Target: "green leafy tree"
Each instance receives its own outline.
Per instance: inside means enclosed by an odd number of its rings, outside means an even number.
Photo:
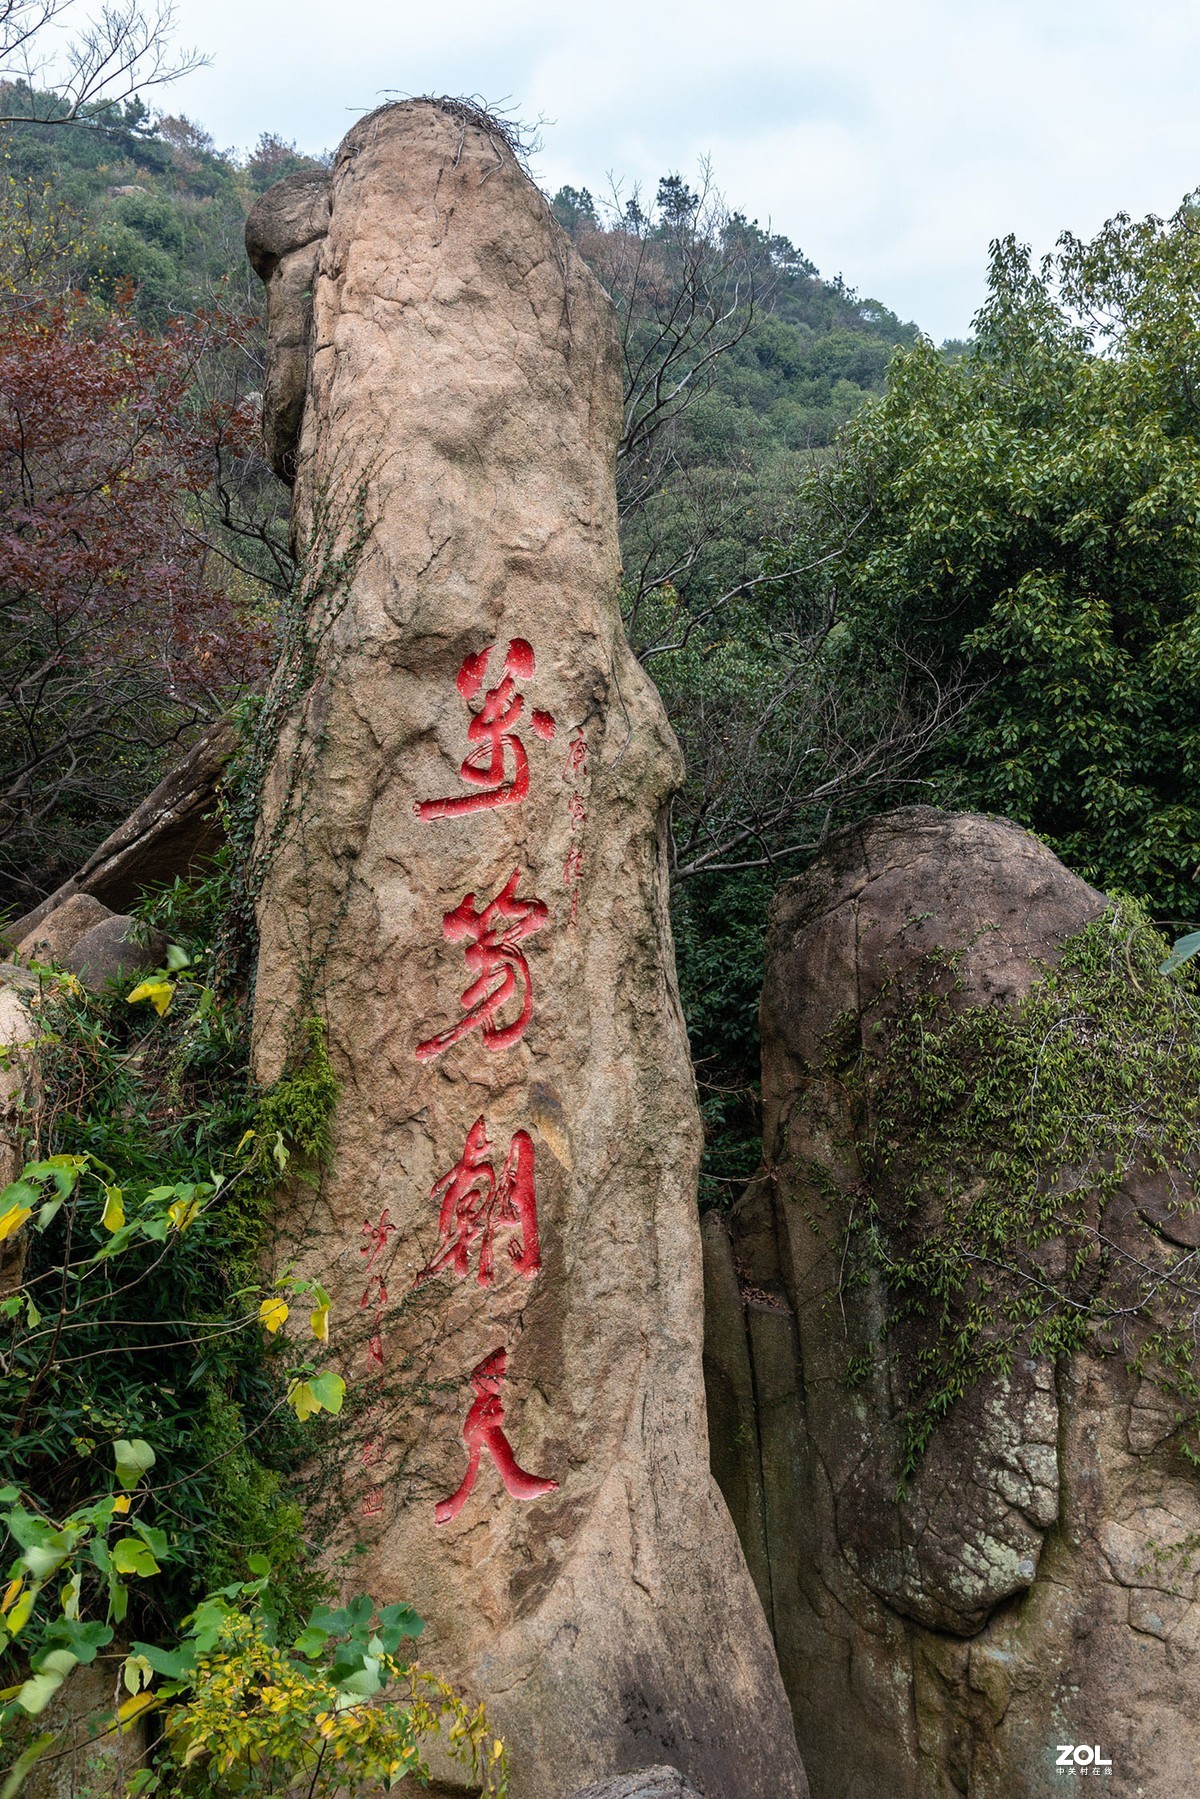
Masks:
[[[864,409],[846,430],[837,459],[804,484],[801,542],[787,547],[790,561],[829,559],[806,580],[826,593],[849,643],[880,651],[902,644],[942,673],[963,665],[978,689],[973,704],[925,764],[932,797],[1004,813],[1044,835],[1071,866],[1098,884],[1145,895],[1161,916],[1194,917],[1200,829],[1200,219],[1191,199],[1168,221],[1117,216],[1089,243],[1066,235],[1038,267],[1012,238],[993,245],[988,296],[968,352],[947,359],[923,341],[895,357],[886,396]]]

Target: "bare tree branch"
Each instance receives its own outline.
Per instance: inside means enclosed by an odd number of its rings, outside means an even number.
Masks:
[[[138,0],[113,0],[84,21],[77,34],[60,43],[52,28],[76,0],[0,0],[0,81],[7,86],[10,107],[14,90],[27,102],[27,109],[0,112],[0,124],[40,123],[50,125],[80,124],[102,129],[108,122],[104,114],[149,88],[163,86],[206,64],[210,59],[191,49],[172,54],[170,46],[175,24],[174,0],[154,0],[148,8]]]

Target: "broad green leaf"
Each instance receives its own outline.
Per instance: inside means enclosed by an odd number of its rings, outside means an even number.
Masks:
[[[70,1651],[80,1663],[89,1664],[94,1661],[99,1651],[109,1645],[113,1638],[112,1626],[97,1620],[82,1622],[70,1619],[57,1619],[47,1627],[46,1642],[51,1647],[62,1647]]]
[[[56,1194],[53,1198],[47,1201],[39,1208],[35,1227],[38,1232],[44,1231],[54,1219],[65,1202],[62,1194]]]
[[[128,1440],[119,1438],[112,1443],[117,1481],[126,1489],[135,1489],[142,1479],[156,1463],[156,1455],[150,1444],[141,1439]]]
[[[133,1653],[157,1673],[175,1680],[181,1679],[195,1667],[195,1653],[189,1648],[168,1651],[156,1646],[135,1642],[132,1646]]]
[[[134,1652],[126,1657],[121,1670],[122,1682],[127,1692],[132,1696],[151,1684],[154,1671],[151,1665],[145,1658]]]
[[[401,1635],[416,1637],[424,1631],[424,1621],[409,1604],[400,1603],[380,1609],[379,1617],[381,1629],[400,1631]]]
[[[346,1389],[346,1384],[343,1378],[331,1371],[327,1371],[312,1379],[310,1384],[313,1396],[323,1408],[333,1414],[339,1413],[342,1407]]]
[[[70,1553],[70,1545],[60,1536],[57,1543],[34,1543],[25,1548],[22,1560],[35,1579],[40,1581],[45,1579],[65,1563]]]
[[[1186,935],[1175,942],[1171,951],[1160,967],[1160,973],[1170,974],[1200,953],[1200,930]]]
[[[148,1546],[137,1537],[123,1537],[110,1547],[114,1566],[118,1574],[148,1577],[160,1572],[159,1563]]]
[[[329,1633],[309,1624],[294,1642],[293,1647],[295,1653],[311,1659],[320,1655],[329,1639]]]
[[[52,1650],[41,1658],[38,1671],[23,1683],[17,1695],[17,1703],[30,1715],[39,1715],[51,1701],[69,1675],[78,1664],[78,1658],[68,1650]]]
[[[160,1561],[168,1560],[170,1556],[169,1541],[165,1531],[138,1520],[134,1526],[153,1555]],[[271,1572],[268,1565],[266,1572]]]
[[[176,973],[190,966],[190,959],[186,952],[180,945],[170,944],[167,950],[165,964],[168,972]]]

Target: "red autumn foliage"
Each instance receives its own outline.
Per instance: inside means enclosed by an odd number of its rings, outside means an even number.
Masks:
[[[159,337],[138,327],[125,304],[106,312],[82,296],[12,296],[0,312],[0,901],[21,908],[62,877],[149,789],[195,727],[222,714],[241,689],[260,680],[267,664],[271,629],[261,588],[213,551],[212,504],[217,470],[250,457],[256,433],[253,406],[204,400],[214,384],[202,377],[239,344],[243,326],[221,314],[173,324]]]
[[[209,706],[229,690],[261,674],[266,652],[266,628],[236,605],[199,527],[199,501],[210,481],[217,446],[237,453],[249,449],[254,422],[245,405],[221,417],[193,402],[196,363],[236,328],[218,315],[194,323],[174,322],[161,339],[139,328],[122,309],[98,317],[80,296],[26,299],[0,316],[0,600],[6,635],[27,631],[57,663],[85,663],[113,674],[125,666],[154,664],[166,698]]]

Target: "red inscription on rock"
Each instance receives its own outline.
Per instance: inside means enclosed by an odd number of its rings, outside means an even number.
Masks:
[[[501,1347],[486,1357],[471,1371],[470,1380],[476,1395],[465,1420],[463,1434],[468,1450],[468,1466],[461,1485],[451,1497],[438,1503],[435,1508],[435,1522],[440,1525],[452,1520],[461,1511],[475,1484],[484,1450],[492,1457],[510,1496],[525,1501],[540,1498],[558,1489],[558,1481],[529,1474],[518,1466],[503,1428],[505,1413],[500,1394],[506,1370],[506,1351]]]
[[[532,1012],[532,983],[526,958],[516,945],[547,923],[548,909],[540,899],[520,899],[515,892],[522,875],[518,867],[495,898],[480,908],[473,893],[468,893],[454,910],[443,915],[443,936],[447,942],[464,942],[467,967],[475,977],[460,997],[465,1015],[452,1027],[416,1045],[416,1056],[423,1061],[435,1058],[477,1028],[489,1050],[507,1049],[522,1039]],[[500,1016],[516,1002],[519,1010],[504,1023]]]
[[[510,641],[500,684],[488,690],[478,710],[474,711],[466,734],[473,747],[460,766],[460,779],[478,791],[415,803],[415,814],[424,821],[453,817],[523,801],[529,788],[529,763],[524,744],[515,730],[525,708],[524,696],[517,691],[516,682],[534,675],[535,661],[533,649],[523,638]],[[464,658],[457,679],[458,691],[469,708],[477,697],[485,679],[494,644],[482,651]],[[548,740],[554,736],[555,724],[551,714],[536,709],[529,720],[536,734]]]
[[[365,1259],[366,1270],[370,1270],[375,1261],[386,1246],[389,1236],[394,1233],[396,1226],[390,1219],[389,1209],[384,1208],[376,1225],[365,1219],[362,1228],[363,1243],[360,1247],[360,1253]]]
[[[534,1182],[534,1144],[524,1130],[514,1133],[498,1179],[483,1116],[469,1130],[461,1159],[431,1189],[430,1198],[439,1205],[439,1250],[414,1279],[417,1286],[448,1270],[461,1280],[467,1275],[472,1254],[478,1249],[478,1283],[487,1286],[494,1280],[495,1236],[502,1230],[515,1230],[520,1234],[506,1246],[515,1270],[526,1278],[533,1278],[541,1267]]]

